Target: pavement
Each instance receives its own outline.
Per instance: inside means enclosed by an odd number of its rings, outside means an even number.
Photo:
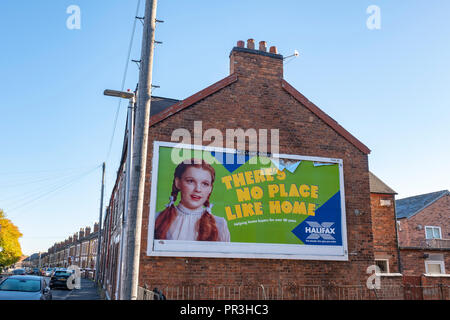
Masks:
[[[89,279],[81,278],[81,288],[79,289],[68,290],[54,289],[52,290],[53,300],[102,300],[98,292],[94,281]]]

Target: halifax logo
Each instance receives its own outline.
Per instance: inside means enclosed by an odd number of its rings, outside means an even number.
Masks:
[[[315,216],[310,216],[303,221],[292,230],[292,233],[302,242],[307,245],[329,245],[338,246],[342,245],[341,214],[341,208],[340,193],[339,191],[315,211],[316,212]]]
[[[334,225],[334,222],[324,222],[321,224],[317,223],[319,222],[306,221],[306,222],[309,226],[310,227],[305,227],[305,233],[307,234],[311,234],[305,239],[308,240],[316,240],[321,238],[325,240],[335,240],[335,238],[331,235],[335,235],[335,228],[331,228],[332,225]]]

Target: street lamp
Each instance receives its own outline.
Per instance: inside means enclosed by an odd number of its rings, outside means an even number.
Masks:
[[[126,171],[125,188],[124,211],[122,215],[121,242],[119,254],[119,265],[117,275],[118,280],[116,286],[116,299],[123,297],[123,285],[122,283],[123,265],[125,246],[126,241],[125,240],[126,233],[125,231],[127,227],[129,194],[131,175],[131,156],[133,151],[134,117],[135,94],[131,91],[123,92],[125,91],[107,90],[104,91],[104,95],[128,99],[129,103],[127,117],[127,136],[128,134],[127,148]],[[99,260],[100,250],[98,251],[96,264],[99,265]],[[96,276],[99,271],[97,267]],[[97,247],[100,249],[100,245]]]
[[[107,89],[105,90],[104,91],[104,95],[109,96],[118,97],[126,99],[130,99],[134,100],[135,96],[135,95],[133,92],[129,91],[119,91]]]

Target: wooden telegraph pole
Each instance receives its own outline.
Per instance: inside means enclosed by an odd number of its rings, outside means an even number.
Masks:
[[[103,200],[104,190],[105,168],[105,162],[103,162],[102,169],[102,175],[101,196],[100,208],[99,217],[99,223],[98,221],[99,226],[98,230],[97,251],[96,265],[95,274],[95,281],[98,285],[99,276],[98,278],[99,272],[99,264],[101,245],[102,220]]]
[[[133,166],[132,170],[130,187],[129,204],[126,257],[124,273],[124,294],[123,299],[128,300],[136,300],[138,284],[142,217],[147,156],[148,133],[150,113],[154,46],[157,0],[146,0],[145,10],[144,27],[142,41],[139,82],[139,90],[136,109],[132,161]]]

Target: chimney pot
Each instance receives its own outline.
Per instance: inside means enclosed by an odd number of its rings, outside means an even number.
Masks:
[[[254,51],[255,47],[254,39],[248,39],[247,42],[247,48],[249,49],[253,49]]]
[[[239,47],[244,48],[245,46],[245,42],[241,40],[237,41],[237,47]]]
[[[256,77],[261,78],[266,76],[269,74],[277,78],[283,78],[283,60],[281,55],[277,54],[276,46],[269,49],[271,54],[267,54],[268,48],[266,41],[259,41],[259,47],[255,50],[255,43],[253,39],[247,39],[247,48],[239,47],[243,41],[238,40],[238,46],[233,48],[230,54],[230,74],[252,78]],[[270,64],[260,63],[263,61],[270,61]],[[264,68],[264,72],[260,71]]]
[[[267,51],[266,42],[264,41],[260,41],[259,44],[259,50],[262,51],[266,52]]]

